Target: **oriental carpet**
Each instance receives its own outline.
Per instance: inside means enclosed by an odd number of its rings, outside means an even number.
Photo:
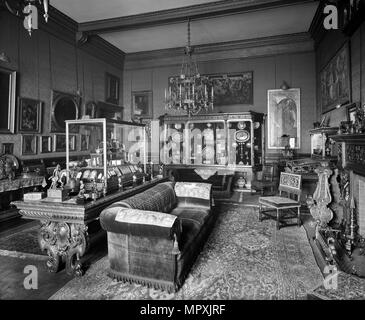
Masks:
[[[232,300],[236,299],[281,300],[306,299],[307,292],[323,282],[323,277],[317,265],[303,227],[289,227],[276,230],[274,221],[270,220],[259,222],[257,208],[236,206],[226,204],[221,207],[217,221],[210,236],[192,268],[182,288],[176,293],[169,293],[140,285],[118,282],[109,278],[106,273],[108,266],[108,260],[107,256],[94,263],[83,277],[73,279],[53,295],[50,299],[120,299],[124,300],[135,299],[182,299],[186,300],[205,299],[211,299]]]

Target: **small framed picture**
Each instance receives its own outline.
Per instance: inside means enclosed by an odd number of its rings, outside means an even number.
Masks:
[[[52,152],[52,137],[50,136],[40,136],[40,140],[39,144],[40,148],[40,153],[48,153]]]
[[[69,135],[69,151],[76,151],[76,137],[78,136],[74,135]]]
[[[36,155],[37,153],[37,136],[33,135],[22,135],[21,141],[21,145],[22,155]]]
[[[117,105],[119,102],[119,98],[120,80],[118,77],[109,73],[105,73],[105,102],[111,103]]]
[[[42,102],[37,100],[26,98],[19,98],[17,114],[18,114],[18,132],[29,133],[41,133],[41,120],[42,106]]]
[[[65,152],[66,150],[66,135],[62,134],[55,134],[53,140],[54,144],[53,151],[56,152]]]
[[[97,105],[95,102],[91,101],[90,101],[85,104],[84,109],[83,118],[86,119],[91,119],[96,117],[96,113]]]
[[[145,118],[152,118],[153,116],[152,107],[153,109],[152,92],[153,91],[135,91],[133,92],[132,93],[132,119],[136,117]]]
[[[351,103],[347,108],[347,113],[348,121],[350,121],[354,124],[356,121],[357,114],[358,108],[357,104],[355,103]]]
[[[14,150],[14,143],[3,143],[2,146],[2,154],[13,154]]]
[[[89,144],[90,136],[85,134],[81,134],[80,137],[80,150],[83,151],[88,151],[89,149]]]

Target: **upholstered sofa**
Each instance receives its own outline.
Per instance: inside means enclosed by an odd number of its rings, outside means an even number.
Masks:
[[[108,255],[110,266],[107,275],[119,280],[139,283],[172,292],[178,290],[182,285],[190,269],[201,250],[214,224],[215,218],[214,210],[212,210],[212,184],[202,183],[180,182],[163,182],[143,192],[119,202],[114,203],[102,211],[100,218],[102,228],[107,231],[108,239]]]

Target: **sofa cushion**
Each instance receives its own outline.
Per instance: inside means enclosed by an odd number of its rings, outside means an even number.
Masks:
[[[109,206],[107,209],[116,207],[120,207],[129,208],[168,213],[176,206],[177,201],[174,190],[174,184],[171,182],[165,182],[157,185],[145,191],[140,193],[121,201],[118,201]]]
[[[210,208],[211,204],[211,199],[212,185],[208,183],[183,182],[182,182],[176,182],[174,189],[176,194],[177,200],[177,205],[180,207],[199,207]]]

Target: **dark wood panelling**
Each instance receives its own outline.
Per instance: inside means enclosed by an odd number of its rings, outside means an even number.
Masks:
[[[361,33],[361,48],[360,46],[361,52],[360,51],[361,60],[361,64],[360,62],[361,68],[361,78],[360,76],[361,82],[361,93],[362,98],[361,100],[362,104],[365,104],[365,23],[362,24],[360,35]]]
[[[82,96],[82,104],[88,100],[105,101],[105,71],[119,76],[122,84],[123,72],[123,54],[117,55],[116,50],[112,50],[110,45],[98,45],[98,40],[87,46],[77,46],[74,36],[70,42],[69,33],[73,30],[65,26],[65,32],[60,34],[56,33],[57,24],[51,22],[51,28],[56,28],[51,33],[46,25],[33,32],[31,38],[24,28],[21,20],[13,16],[6,11],[0,11],[0,52],[4,52],[11,59],[10,63],[0,62],[0,66],[18,71],[17,96],[21,96],[38,99],[44,102],[44,107],[42,113],[42,135],[50,135],[50,115],[52,90],[62,91],[75,94],[79,90]],[[25,159],[37,157],[45,157],[64,156],[64,153],[39,154],[35,156],[21,156],[21,134],[0,135],[1,142],[14,142],[14,154],[20,158]],[[120,97],[123,97],[122,85],[120,91]],[[99,48],[91,53],[92,47]]]

